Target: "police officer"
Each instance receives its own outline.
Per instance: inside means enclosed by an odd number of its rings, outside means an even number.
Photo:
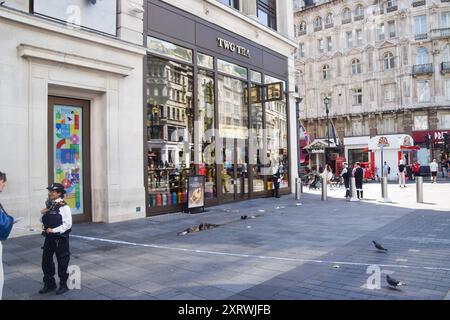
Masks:
[[[60,281],[60,286],[55,294],[62,294],[68,291],[67,283],[68,275],[67,271],[70,259],[69,242],[69,235],[72,225],[72,216],[70,208],[63,199],[66,192],[63,185],[59,183],[54,183],[47,187],[49,197],[46,203],[46,208],[41,210],[42,216],[41,220],[44,226],[43,234],[45,238],[43,249],[42,264],[44,287],[38,293],[43,294],[50,292],[55,291],[57,287],[55,280],[55,266],[53,260],[53,255],[56,255],[58,266],[58,274]]]
[[[348,163],[344,162],[344,167],[341,173],[341,177],[343,178],[346,191],[345,198],[349,198],[351,197],[350,190],[350,178],[351,174],[349,171],[348,167]]]
[[[355,178],[355,182],[356,186],[357,194],[358,199],[362,200],[363,198],[363,184],[364,174],[364,170],[361,166],[360,162],[356,162],[356,167],[353,174]]]

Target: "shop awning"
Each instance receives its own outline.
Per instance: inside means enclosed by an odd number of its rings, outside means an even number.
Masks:
[[[410,151],[416,150],[420,150],[420,147],[416,146],[401,146],[400,149],[403,150],[412,150]]]

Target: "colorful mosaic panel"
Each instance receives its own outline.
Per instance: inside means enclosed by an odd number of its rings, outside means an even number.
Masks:
[[[73,214],[84,214],[83,199],[83,174],[82,159],[83,155],[82,142],[82,109],[78,107],[55,105],[54,110],[54,135],[53,139],[54,143],[54,173],[55,181],[65,185],[66,191],[65,200],[71,208]]]

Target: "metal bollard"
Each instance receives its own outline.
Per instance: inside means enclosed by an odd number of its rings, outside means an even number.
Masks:
[[[418,176],[417,178],[416,176],[416,193],[417,203],[423,203],[423,178],[422,176]]]
[[[388,178],[387,176],[383,176],[382,181],[382,199],[378,201],[380,202],[389,203],[392,203],[388,196]]]
[[[321,199],[322,201],[326,201],[327,199],[327,182],[326,177],[322,177],[321,179],[322,185],[322,195]]]
[[[300,200],[302,191],[302,183],[301,178],[296,178],[296,200]]]
[[[351,177],[350,180],[350,186],[351,196],[350,201],[352,202],[356,202],[361,201],[357,198],[356,185],[356,181],[355,177]]]

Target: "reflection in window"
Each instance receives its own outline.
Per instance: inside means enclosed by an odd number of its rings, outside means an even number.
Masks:
[[[264,25],[270,28],[275,30],[277,29],[276,22],[276,0],[257,0],[257,14],[259,22]]]
[[[200,150],[199,154],[201,155],[199,167],[199,175],[205,176],[205,199],[217,197],[216,182],[216,171],[215,166],[216,162],[215,157],[215,137],[214,133],[215,123],[215,107],[214,84],[214,76],[212,72],[207,72],[200,70],[198,76],[198,83],[197,87],[198,93],[198,132],[200,136],[197,140],[200,141]]]
[[[214,58],[208,55],[200,53],[197,53],[197,62],[198,66],[210,69],[213,69],[214,67]]]
[[[288,173],[288,158],[287,143],[288,139],[287,132],[287,119],[286,100],[283,94],[283,100],[270,102],[266,103],[266,115],[267,149],[267,155],[270,167],[274,175],[279,169],[282,176],[282,180],[279,188],[285,188],[289,186]],[[280,80],[268,76],[264,79],[266,84],[276,82],[280,82]],[[273,181],[267,181],[269,189],[273,189]],[[283,81],[283,86],[285,89],[285,84]]]
[[[148,95],[147,106],[148,185],[149,207],[161,207],[180,204],[187,202],[187,178],[191,172],[193,161],[193,124],[194,116],[192,99],[193,95],[192,88],[193,75],[192,68],[183,64],[152,57],[148,57],[147,91]],[[176,94],[161,94],[170,91],[172,87]]]
[[[247,69],[245,68],[229,62],[218,59],[218,70],[229,75],[247,79]]]
[[[250,163],[253,164],[253,192],[260,192],[265,190],[265,182],[264,167],[265,161],[263,157],[265,151],[264,146],[263,113],[263,108],[261,103],[252,103],[251,106],[251,134],[252,140],[250,141],[250,145],[252,152],[250,152],[251,160],[250,158]]]
[[[248,107],[245,101],[246,82],[221,75],[218,75],[218,92],[219,134],[221,141],[222,148],[220,156],[222,157],[220,160],[223,164],[221,175],[222,192],[225,200],[234,199],[235,191],[240,198],[245,198],[248,194],[248,175],[247,171],[248,165],[248,122],[249,118],[248,111]]]
[[[253,82],[261,84],[262,82],[262,74],[259,72],[257,72],[252,70],[250,71],[251,81]]]
[[[193,63],[193,57],[192,50],[161,40],[151,37],[147,37],[148,41],[147,42],[147,47],[149,51],[154,53],[184,61],[184,62]]]
[[[239,0],[219,0],[219,2],[220,2],[235,9],[239,10]]]

